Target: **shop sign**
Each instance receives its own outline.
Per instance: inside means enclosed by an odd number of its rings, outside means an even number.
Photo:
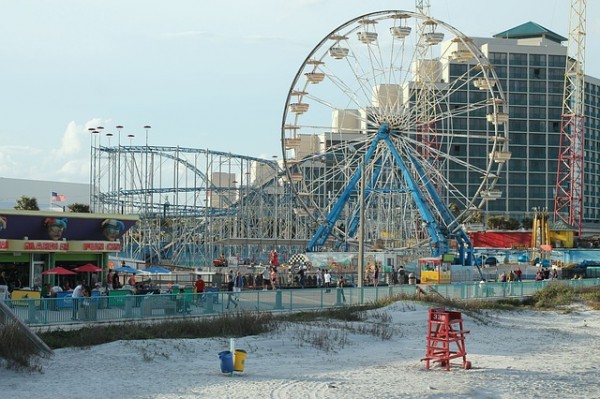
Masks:
[[[97,241],[78,241],[76,242],[71,242],[71,251],[96,252],[121,252],[121,242]]]
[[[65,251],[69,251],[69,242],[63,241],[39,240],[11,240],[10,244],[8,245],[8,249],[12,250],[23,251],[33,251],[31,252],[40,251],[48,252]]]

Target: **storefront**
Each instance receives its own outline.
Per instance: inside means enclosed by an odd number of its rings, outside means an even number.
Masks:
[[[45,274],[44,272],[59,266],[71,271],[76,267],[91,263],[106,271],[108,267],[109,254],[119,253],[122,247],[121,240],[123,234],[137,222],[137,216],[102,214],[69,213],[5,210],[0,212],[0,285],[6,285],[11,289],[26,288],[39,289],[44,283],[57,284],[60,279],[61,286],[65,283],[74,284],[77,279],[93,277],[80,274]],[[92,276],[101,282],[105,273],[96,273]]]

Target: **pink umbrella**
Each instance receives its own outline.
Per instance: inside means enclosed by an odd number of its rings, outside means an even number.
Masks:
[[[42,272],[41,274],[44,275],[75,275],[76,273],[62,267],[58,266],[59,267],[52,268]]]
[[[97,266],[90,263],[74,268],[73,270],[80,273],[89,273],[88,276],[88,284],[91,284],[91,273],[92,273],[101,272],[103,271],[103,269],[98,267]]]
[[[76,272],[88,272],[86,273],[102,272],[103,270],[104,269],[97,267],[97,266],[90,263],[77,267],[73,269]]]
[[[62,267],[58,266],[47,270],[42,272],[41,274],[44,275],[58,275],[56,276],[65,275],[75,275],[76,273]],[[60,280],[58,279],[56,283],[58,285],[60,285]]]

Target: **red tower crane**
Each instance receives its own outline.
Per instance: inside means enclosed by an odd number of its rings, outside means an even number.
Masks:
[[[568,45],[564,80],[560,144],[558,156],[558,164],[557,179],[554,200],[554,222],[561,220],[568,224],[577,228],[579,236],[582,232],[584,185],[584,112],[585,66],[586,10],[587,0],[571,0]]]

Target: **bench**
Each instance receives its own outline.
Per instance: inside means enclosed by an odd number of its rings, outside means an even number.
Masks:
[[[145,296],[144,297],[141,303],[141,315],[144,317],[150,317],[154,316],[154,310],[163,310],[162,315],[174,315],[176,312],[176,302],[174,296],[170,295],[166,295],[166,296],[150,294]]]

